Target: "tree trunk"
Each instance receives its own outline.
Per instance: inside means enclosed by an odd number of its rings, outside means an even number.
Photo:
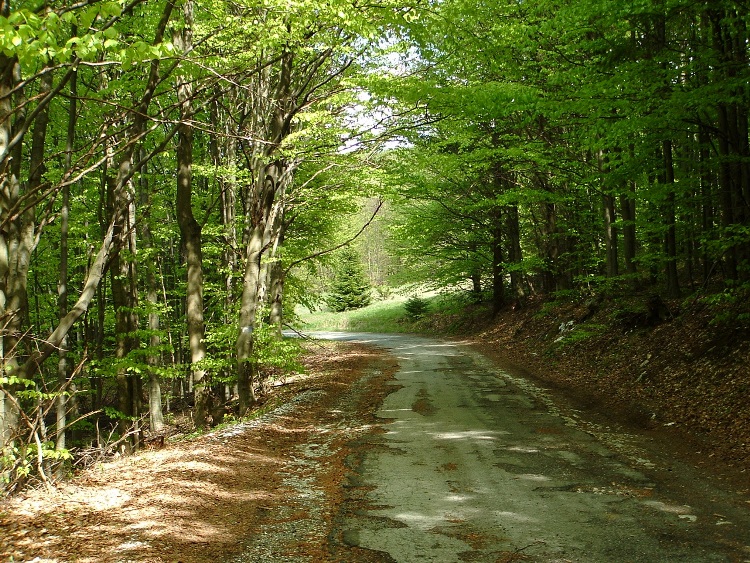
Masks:
[[[152,434],[161,433],[164,427],[164,417],[162,407],[162,398],[161,381],[157,369],[161,363],[161,355],[159,348],[161,344],[160,329],[160,318],[158,310],[158,297],[159,291],[156,273],[158,265],[149,260],[143,262],[146,269],[146,298],[148,305],[149,350],[146,360],[149,367],[148,374],[148,388],[149,426]],[[144,250],[150,256],[156,256],[150,222],[150,215],[145,215],[139,223],[139,230]],[[140,179],[140,200],[143,208],[150,209],[149,195],[149,188],[147,174],[143,173]]]
[[[667,229],[665,236],[665,249],[667,258],[666,267],[667,293],[669,297],[675,298],[680,296],[680,289],[677,268],[676,220],[675,212],[674,169],[672,153],[672,145],[671,141],[664,141],[663,145],[664,157],[665,180],[667,192],[667,196],[665,204],[664,217]]]
[[[62,203],[60,213],[60,269],[58,281],[58,312],[60,321],[64,318],[68,311],[68,246],[69,224],[70,190],[70,184],[65,182],[62,191]],[[68,385],[68,359],[67,355],[69,339],[67,334],[60,347],[57,372],[59,393],[56,400],[57,432],[56,449],[61,450],[66,448],[66,422],[68,402],[68,396],[65,391],[69,390],[72,396],[75,391],[74,387]],[[77,73],[73,73],[70,83],[70,103],[69,107],[65,157],[65,169],[70,172],[72,165],[72,157],[74,149],[75,131],[77,116]],[[77,30],[74,25],[73,34]]]
[[[516,300],[523,299],[525,292],[523,286],[523,278],[521,269],[521,265],[523,258],[520,236],[519,211],[517,205],[507,206],[507,231],[509,254],[509,261],[512,266],[510,274],[511,290],[512,298]]]
[[[135,207],[132,197],[132,189],[122,191],[127,194],[126,213],[120,216],[121,220],[117,223],[115,234],[119,251],[113,256],[111,270],[112,301],[115,311],[115,325],[116,339],[115,358],[119,361],[116,376],[118,409],[124,417],[117,422],[122,437],[131,429],[131,419],[137,418],[140,413],[140,403],[137,394],[139,375],[132,373],[126,366],[126,360],[130,353],[138,348],[138,342],[136,337],[138,326],[137,308],[138,302],[136,268],[136,250],[134,237],[135,221]],[[116,198],[112,189],[111,208],[114,212],[123,202]],[[137,450],[138,444],[137,438],[129,443]],[[121,251],[127,249],[127,254]]]
[[[733,178],[732,173],[733,148],[731,143],[732,137],[730,119],[730,103],[723,101],[717,105],[718,115],[717,132],[719,163],[719,186],[721,217],[721,225],[725,232],[725,236],[731,236],[731,230],[736,221],[736,186],[739,182],[739,178]],[[728,14],[722,9],[709,9],[709,17],[712,25],[713,39],[713,46],[722,65],[722,69],[731,69],[731,43],[727,27]],[[738,279],[738,247],[733,242],[725,251],[724,256],[725,276],[732,281]],[[722,70],[719,79],[727,79],[733,76],[733,70]]]
[[[282,53],[277,81],[272,97],[272,108],[268,116],[255,115],[256,120],[268,122],[265,132],[265,143],[253,160],[257,167],[254,183],[243,205],[246,211],[246,240],[245,265],[240,302],[239,329],[236,345],[238,368],[238,383],[239,407],[241,416],[256,399],[254,388],[254,367],[251,360],[253,352],[256,315],[260,303],[262,260],[271,227],[272,215],[279,190],[284,188],[289,170],[286,162],[279,159],[271,161],[280,144],[290,132],[291,102],[291,86],[294,54],[287,50]],[[262,87],[271,89],[268,75],[261,73]]]
[[[246,262],[243,280],[243,288],[240,303],[239,326],[239,333],[236,346],[237,351],[239,408],[240,415],[244,415],[247,410],[257,399],[254,389],[254,371],[251,361],[253,350],[253,334],[258,306],[258,294],[260,278],[264,225],[258,222],[251,231],[246,250]]]
[[[0,363],[0,415],[0,448],[15,438],[19,415],[13,395],[15,388],[2,381],[7,375],[7,369],[13,360],[13,351],[9,348],[5,326],[8,320],[8,313],[7,305],[9,288],[7,283],[10,270],[10,233],[4,227],[0,232]],[[8,150],[12,134],[12,110],[11,95],[14,85],[12,69],[17,62],[0,51],[0,155]],[[19,189],[18,179],[6,160],[0,163],[0,219],[5,219],[8,212],[15,202],[13,198]],[[9,1],[0,0],[0,16],[9,17]]]
[[[213,164],[216,169],[223,165],[230,173],[217,175],[220,198],[221,221],[224,234],[224,248],[222,254],[226,275],[224,282],[225,286],[225,310],[224,323],[231,323],[235,304],[234,287],[234,278],[237,266],[236,254],[238,249],[238,244],[236,224],[236,193],[237,182],[234,170],[236,166],[237,141],[227,127],[226,133],[222,140],[225,144],[224,148],[225,160],[222,164],[218,141],[216,137],[212,136],[210,144],[210,150]],[[215,124],[220,122],[218,103],[213,103],[212,108],[212,118]]]
[[[255,328],[256,317],[264,291],[263,269],[262,264],[263,256],[270,243],[272,224],[278,216],[285,186],[288,181],[288,170],[286,164],[280,160],[263,167],[260,177],[264,179],[255,187],[255,205],[253,227],[250,233],[246,251],[246,262],[240,306],[239,324],[240,330],[237,341],[238,377],[238,388],[241,414],[257,399],[254,390],[254,367],[251,361],[253,350],[253,332]]]
[[[269,310],[269,325],[274,327],[277,339],[282,339],[283,321],[283,297],[285,277],[285,273],[280,254],[284,239],[286,227],[284,220],[284,187],[277,203],[277,211],[273,221],[274,225],[271,246],[270,259],[267,265],[267,299]]]
[[[625,268],[627,273],[633,275],[637,273],[636,255],[637,249],[637,245],[635,217],[635,200],[634,196],[635,190],[635,182],[628,182],[628,190],[626,194],[621,194],[620,199],[620,211],[623,223],[622,231],[624,247],[624,260]]]
[[[497,315],[502,308],[505,298],[504,273],[503,266],[503,251],[502,242],[503,235],[501,211],[498,209],[493,213],[492,222],[492,238],[491,242],[492,264],[492,314]]]
[[[206,426],[210,411],[210,379],[207,371],[201,364],[206,356],[205,331],[203,305],[203,280],[201,227],[194,217],[192,206],[193,129],[189,122],[192,118],[192,87],[187,76],[179,76],[177,90],[181,121],[178,132],[177,163],[177,219],[183,241],[187,266],[186,307],[188,338],[190,350],[193,387],[195,396],[194,409],[194,424],[198,427]],[[187,0],[183,7],[184,28],[174,33],[173,42],[180,51],[187,54],[192,48],[193,5],[192,0]]]
[[[111,264],[112,278],[111,282],[117,337],[116,358],[123,361],[131,350],[137,349],[136,331],[138,327],[138,318],[136,313],[138,288],[135,267],[136,246],[135,241],[135,215],[134,192],[131,179],[135,172],[134,159],[140,139],[145,134],[148,111],[160,80],[160,59],[152,59],[146,87],[134,113],[133,121],[126,131],[126,145],[121,154],[116,179],[108,181],[108,195],[113,219],[112,226],[112,240],[118,250],[128,248],[129,256],[123,257],[121,252],[114,253]],[[117,374],[118,408],[124,415],[138,417],[140,409],[140,376],[128,374],[124,368],[120,367]],[[161,43],[174,6],[173,2],[167,2],[155,32],[154,44]],[[129,429],[128,421],[122,418],[118,424],[122,433]],[[136,432],[132,445],[138,448],[139,436]]]
[[[277,338],[282,338],[283,320],[283,295],[285,278],[285,274],[283,266],[280,260],[275,260],[270,268],[269,295],[270,308],[269,315],[269,324],[275,328]]]

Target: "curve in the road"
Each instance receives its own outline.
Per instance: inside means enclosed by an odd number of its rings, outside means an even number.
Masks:
[[[550,394],[527,381],[498,369],[487,359],[463,344],[414,336],[343,333],[315,333],[316,338],[361,341],[389,349],[400,361],[392,392],[377,413],[384,421],[385,432],[363,447],[357,481],[367,501],[342,522],[339,536],[349,545],[381,554],[382,560],[408,563],[418,561],[450,562],[455,561],[695,562],[750,561],[750,513],[730,493],[713,489],[696,474],[681,477],[696,480],[693,491],[671,487],[670,480],[637,446],[638,439],[609,430],[598,435],[582,425],[581,418],[560,407]]]

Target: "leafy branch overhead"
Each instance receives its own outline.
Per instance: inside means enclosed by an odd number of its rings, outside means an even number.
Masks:
[[[207,426],[227,410],[242,415],[264,399],[270,378],[294,366],[292,349],[283,345],[281,328],[295,317],[295,304],[313,304],[327,294],[330,307],[343,311],[368,304],[372,286],[384,297],[401,284],[469,292],[471,304],[487,304],[493,313],[522,306],[532,294],[579,300],[617,292],[653,294],[666,301],[707,294],[737,305],[731,322],[744,322],[750,282],[750,191],[748,6],[734,0],[651,2],[497,2],[454,0],[408,6],[394,1],[361,4],[340,0],[206,2],[195,0],[30,3],[26,0],[0,0],[0,442],[6,448],[0,472],[9,489],[34,475],[50,480],[63,453],[105,431],[127,449],[138,449],[143,435],[162,433],[167,409],[190,412],[191,425]]]

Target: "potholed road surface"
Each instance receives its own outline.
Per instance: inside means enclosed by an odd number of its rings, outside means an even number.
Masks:
[[[463,344],[411,336],[332,333],[315,333],[318,338],[364,341],[388,349],[400,361],[392,392],[376,415],[382,419],[384,432],[357,446],[360,462],[338,522],[338,537],[354,549],[352,561],[443,562],[479,561],[594,562],[750,562],[750,507],[748,493],[713,481],[664,454],[657,440],[615,426],[591,421],[533,383],[500,370],[492,362]]]

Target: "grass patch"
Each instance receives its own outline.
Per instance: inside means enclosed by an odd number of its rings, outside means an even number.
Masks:
[[[341,331],[387,333],[402,333],[419,331],[414,322],[410,322],[404,306],[408,298],[404,296],[397,296],[390,299],[379,301],[363,308],[339,313],[326,310],[311,312],[304,308],[296,312],[299,319],[295,324],[295,328],[305,331],[316,331],[320,330]]]

